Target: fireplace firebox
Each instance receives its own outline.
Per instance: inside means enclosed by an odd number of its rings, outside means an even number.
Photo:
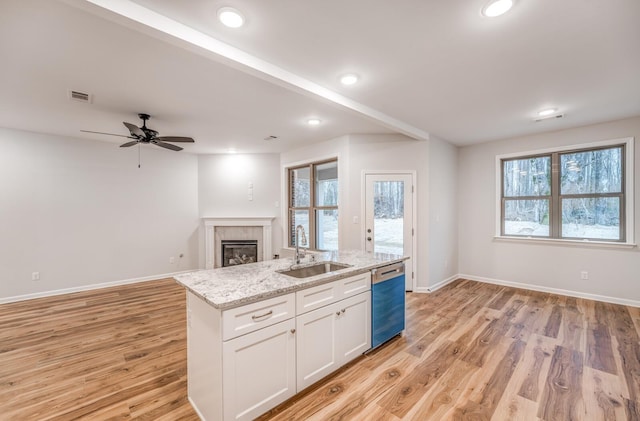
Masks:
[[[244,264],[258,262],[258,244],[257,240],[221,240],[221,247],[222,267],[234,266]]]

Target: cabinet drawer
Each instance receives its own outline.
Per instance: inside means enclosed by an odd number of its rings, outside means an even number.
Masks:
[[[341,294],[340,299],[351,297],[371,289],[371,272],[367,272],[362,274],[357,275],[341,280],[342,285],[341,288]]]
[[[335,281],[320,285],[319,285],[296,292],[296,314],[302,314],[330,304],[340,299],[341,281]]]
[[[291,318],[295,317],[295,295],[294,293],[272,298],[243,306],[227,310],[222,313],[222,337],[223,341],[228,340],[279,322]]]

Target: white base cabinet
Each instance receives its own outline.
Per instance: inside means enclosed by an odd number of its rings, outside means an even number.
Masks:
[[[295,374],[296,364],[295,319],[291,319],[223,343],[223,386],[224,420],[238,420],[253,419],[263,413],[288,399],[296,393],[296,379]]]
[[[370,348],[370,292],[365,292],[352,297],[301,315],[296,318],[297,334],[296,342],[297,346],[297,390],[300,391],[316,382],[363,353]]]
[[[371,319],[370,274],[366,273],[223,311],[211,306],[192,293],[187,291],[187,339],[188,387],[189,399],[200,418],[206,421],[251,420],[281,403],[363,353],[371,347]]]

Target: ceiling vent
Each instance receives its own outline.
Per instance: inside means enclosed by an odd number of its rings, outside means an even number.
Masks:
[[[555,115],[548,116],[542,117],[538,117],[534,119],[534,122],[540,122],[546,120],[551,120],[564,118],[564,114],[557,114]]]
[[[69,99],[85,103],[91,103],[92,101],[92,95],[87,93],[82,92],[73,90],[68,90]]]

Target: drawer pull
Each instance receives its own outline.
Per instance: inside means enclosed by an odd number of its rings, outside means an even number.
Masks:
[[[256,320],[261,319],[265,317],[267,317],[273,314],[273,310],[270,310],[270,311],[261,315],[254,315],[252,316],[252,320]]]

